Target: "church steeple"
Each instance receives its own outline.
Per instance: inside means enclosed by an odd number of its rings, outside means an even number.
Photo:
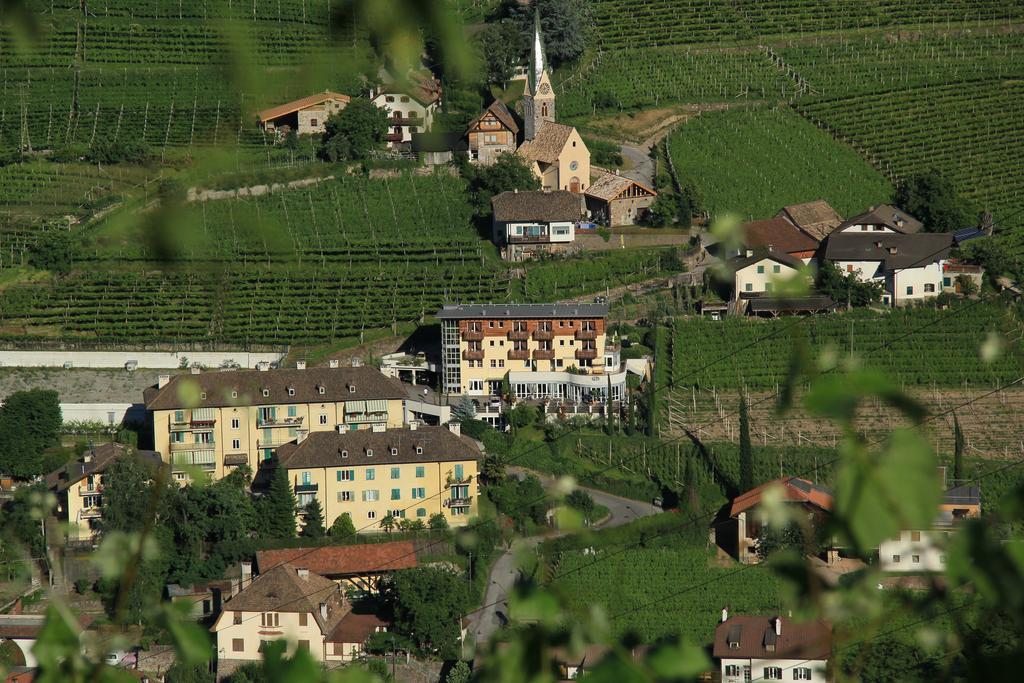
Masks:
[[[524,95],[524,117],[525,139],[530,140],[534,139],[545,122],[555,122],[555,96],[551,84],[550,73],[546,61],[542,42],[539,12],[535,12],[535,31],[530,60],[529,77]]]

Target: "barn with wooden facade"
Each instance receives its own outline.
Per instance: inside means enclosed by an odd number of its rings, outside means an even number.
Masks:
[[[585,191],[586,206],[593,220],[613,227],[618,226],[632,225],[642,220],[657,196],[656,191],[634,180],[617,174],[604,173]]]
[[[325,91],[259,112],[257,116],[260,127],[267,132],[282,135],[294,130],[299,135],[319,134],[324,132],[326,119],[331,115],[339,112],[345,108],[350,101],[348,96],[335,92]]]

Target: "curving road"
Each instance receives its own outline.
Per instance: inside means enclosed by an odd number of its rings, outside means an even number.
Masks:
[[[514,549],[508,549],[492,565],[482,608],[471,616],[468,633],[474,643],[484,643],[505,623],[508,608],[506,597],[511,591],[518,575]],[[661,508],[651,504],[619,497],[606,492],[579,486],[590,495],[597,504],[605,506],[609,511],[609,517],[600,528],[616,527],[661,512]],[[560,532],[555,531],[545,535],[529,537],[520,541],[516,548],[532,549],[546,539],[560,536]],[[509,473],[519,476],[533,474],[548,488],[552,487],[556,480],[552,477],[520,468],[509,468]]]

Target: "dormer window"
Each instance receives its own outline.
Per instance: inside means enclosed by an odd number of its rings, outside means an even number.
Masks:
[[[324,386],[318,386],[318,392],[320,395],[324,395],[326,392],[326,390]]]
[[[295,389],[292,387],[288,387],[287,392],[289,396],[294,396],[295,394]]]
[[[398,449],[394,447],[393,446],[390,450],[391,455],[393,456],[397,456],[398,454]]]
[[[348,451],[343,449],[342,451],[341,449],[341,457],[344,459],[348,458],[349,454],[348,455]]]
[[[368,448],[367,450],[366,448],[366,457],[373,457],[373,450]]]
[[[270,393],[269,389],[265,388],[263,389],[262,390],[262,396],[265,397],[269,397]]]
[[[356,387],[353,385],[349,385],[348,388],[348,390],[350,394],[354,394],[356,390]]]
[[[207,395],[206,392],[201,392],[201,400],[205,400],[207,399]]]
[[[423,449],[422,446],[416,446],[416,454],[420,455],[423,453]]]
[[[233,399],[237,399],[238,397],[238,392],[236,391],[232,391],[231,394],[231,398]]]

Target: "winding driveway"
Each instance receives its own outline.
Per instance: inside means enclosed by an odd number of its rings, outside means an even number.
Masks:
[[[506,598],[511,591],[518,575],[514,550],[508,549],[492,565],[482,608],[471,616],[468,632],[474,643],[485,643],[506,622],[508,609]],[[599,526],[605,528],[620,526],[644,517],[660,513],[662,509],[651,504],[624,498],[601,491],[584,487],[578,487],[590,495],[596,503],[609,509],[609,517]],[[516,475],[534,474],[548,490],[554,485],[556,478],[521,468],[509,468],[509,473]],[[565,533],[555,531],[548,534],[524,538],[516,547],[534,548],[546,539],[556,537]]]

